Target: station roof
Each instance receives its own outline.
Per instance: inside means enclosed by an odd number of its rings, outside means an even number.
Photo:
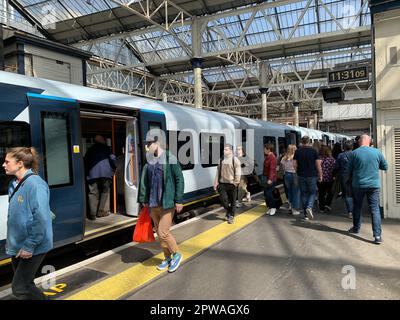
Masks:
[[[190,33],[190,24],[195,17],[206,26],[200,41],[203,63],[203,83],[214,90],[234,89],[241,84],[248,88],[245,94],[239,89],[235,94],[250,96],[260,94],[256,87],[260,85],[257,77],[249,76],[249,71],[223,57],[231,51],[244,52],[259,61],[268,61],[272,69],[278,70],[294,81],[308,74],[306,88],[318,88],[319,84],[318,79],[326,77],[326,71],[338,64],[371,59],[371,20],[368,0],[269,0],[265,1],[243,0],[170,0],[168,11],[161,7],[164,1],[126,0],[10,0],[11,4],[37,25],[49,39],[65,44],[77,46],[103,58],[118,57],[117,65],[137,67],[142,66],[150,73],[155,76],[181,75],[179,79],[194,84],[193,68],[191,61],[195,55],[190,50],[193,40]],[[171,22],[180,14],[181,22],[170,29],[175,35],[160,28],[167,21]],[[219,47],[221,38],[238,47]],[[119,45],[123,39],[125,47],[121,50]],[[146,5],[150,6],[148,12]]]

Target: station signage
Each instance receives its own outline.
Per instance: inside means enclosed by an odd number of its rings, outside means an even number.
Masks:
[[[369,77],[368,68],[367,66],[361,66],[359,67],[349,68],[338,70],[328,72],[328,84],[332,84],[341,83],[351,82],[361,80],[368,80]]]

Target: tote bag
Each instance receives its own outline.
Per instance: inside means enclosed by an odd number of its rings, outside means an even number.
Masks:
[[[148,207],[143,207],[140,213],[139,218],[136,224],[133,235],[133,241],[136,242],[142,243],[143,242],[152,242],[155,240],[153,232],[151,217],[150,216]]]

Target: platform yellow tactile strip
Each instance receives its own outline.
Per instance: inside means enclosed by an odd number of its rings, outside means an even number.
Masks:
[[[122,272],[112,276],[89,287],[67,298],[69,300],[116,300],[132,292],[141,286],[152,280],[161,274],[168,271],[157,271],[156,266],[164,259],[163,252]],[[234,224],[222,223],[210,229],[179,244],[179,249],[183,256],[183,263],[188,259],[212,246],[231,234],[239,230],[263,216],[266,210],[266,205],[260,205],[235,217]]]

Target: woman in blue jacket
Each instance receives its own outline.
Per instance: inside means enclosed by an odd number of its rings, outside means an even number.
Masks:
[[[35,286],[34,281],[35,275],[39,268],[47,252],[53,248],[53,237],[52,222],[49,201],[49,188],[46,182],[37,175],[38,164],[37,153],[33,148],[28,148],[20,147],[8,149],[3,166],[7,175],[13,175],[16,177],[11,182],[9,188],[9,202],[7,226],[7,236],[6,251],[12,258],[12,263],[14,274],[12,285],[12,291],[18,300],[43,300],[47,297]]]

